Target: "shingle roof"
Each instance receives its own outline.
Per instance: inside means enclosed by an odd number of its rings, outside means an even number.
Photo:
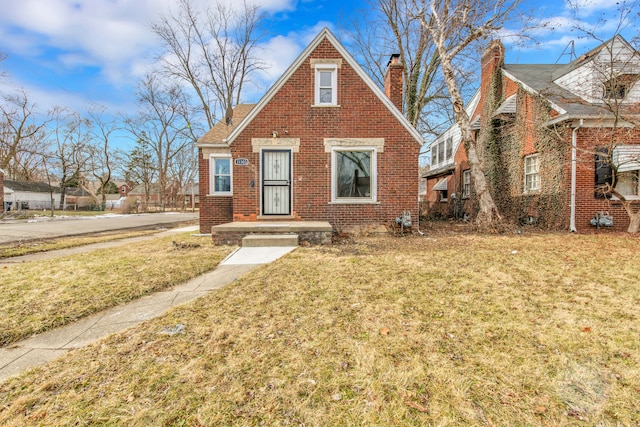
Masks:
[[[49,193],[53,191],[55,193],[59,193],[60,189],[56,187],[51,186],[46,183],[42,182],[32,182],[20,181],[8,180],[4,179],[4,186],[14,191],[26,192],[30,192]]]
[[[553,82],[553,75],[560,67],[566,67],[566,64],[505,64],[501,69],[545,98],[561,111],[558,111],[564,116],[574,118],[578,117],[591,118],[605,117],[612,114],[604,105],[592,104],[570,91],[565,89]]]
[[[224,144],[227,137],[242,121],[249,113],[256,104],[240,104],[233,108],[233,115],[229,124],[226,123],[226,119],[221,120],[198,140],[198,143],[203,144]]]

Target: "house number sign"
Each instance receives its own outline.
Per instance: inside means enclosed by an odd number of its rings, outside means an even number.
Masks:
[[[249,160],[245,158],[236,158],[238,159],[234,159],[234,164],[237,166],[245,166],[249,164]]]

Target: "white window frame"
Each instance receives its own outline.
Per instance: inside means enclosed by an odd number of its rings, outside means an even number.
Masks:
[[[337,93],[337,76],[338,64],[329,64],[323,63],[321,64],[316,64],[314,68],[315,75],[314,94],[314,102],[315,106],[338,106]],[[320,90],[327,87],[322,87],[320,84],[320,80],[321,72],[331,72],[331,102],[322,102],[320,98]]]
[[[233,162],[232,158],[230,154],[211,154],[209,160],[209,174],[210,178],[209,187],[209,194],[215,196],[229,196],[233,194]],[[224,159],[229,160],[230,170],[229,174],[230,182],[230,187],[229,191],[215,191],[215,178],[216,176],[215,171],[216,161],[220,159]]]
[[[534,155],[525,156],[523,164],[524,168],[524,193],[533,193],[541,191],[540,165],[540,154],[532,154]],[[527,172],[527,166],[529,162],[533,161],[533,159],[536,159],[536,170],[533,172]],[[535,177],[533,182],[534,186],[530,186],[528,179],[530,177]]]
[[[438,167],[442,165],[450,163],[454,159],[453,146],[453,137],[449,137],[444,139],[437,143],[431,144],[431,166],[434,166]]]
[[[377,148],[370,146],[359,146],[347,147],[332,147],[331,152],[331,160],[332,164],[331,171],[331,197],[332,203],[343,204],[368,204],[377,203]],[[337,169],[338,163],[336,154],[340,152],[371,152],[370,179],[370,193],[369,197],[360,197],[354,198],[342,197],[338,197],[338,187],[337,182],[338,176]]]
[[[616,190],[622,194],[626,200],[640,200],[640,170],[627,170],[629,171],[620,172],[616,173]],[[621,178],[628,176],[632,178],[630,179],[635,179],[635,194],[625,194],[621,192],[622,188],[617,188],[620,184]],[[618,200],[617,196],[612,196],[612,200]],[[635,175],[635,178],[632,176]]]
[[[470,197],[471,193],[471,176],[470,169],[469,169],[462,171],[462,198],[465,199]]]

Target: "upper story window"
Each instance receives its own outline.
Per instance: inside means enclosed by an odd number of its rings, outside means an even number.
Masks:
[[[537,154],[531,155],[524,158],[524,193],[539,191],[541,188],[540,176],[539,172],[540,162],[540,156]]]
[[[436,166],[440,164],[447,163],[451,161],[453,157],[453,138],[449,137],[431,146],[431,165]]]
[[[604,98],[610,100],[614,99],[621,100],[625,99],[633,84],[637,81],[639,76],[631,74],[622,74],[612,78],[604,84]]]
[[[323,63],[315,65],[315,105],[320,105],[324,106],[329,105],[338,105],[337,98],[337,64],[327,64]]]

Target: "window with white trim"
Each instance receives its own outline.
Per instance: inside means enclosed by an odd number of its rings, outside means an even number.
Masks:
[[[438,166],[441,164],[447,163],[451,161],[453,157],[453,138],[449,137],[431,146],[431,166]]]
[[[471,177],[470,170],[464,170],[462,173],[462,198],[469,198],[471,193]]]
[[[332,200],[335,202],[356,203],[376,202],[376,150],[372,148],[359,148],[358,149],[346,148],[336,148],[332,150]]]
[[[539,191],[541,187],[540,177],[539,172],[540,160],[540,156],[537,154],[531,155],[524,158],[524,193]]]
[[[615,180],[615,190],[627,198],[635,199],[640,196],[639,186],[640,184],[640,145],[617,145],[613,150],[612,162],[616,169]]]
[[[315,105],[337,105],[337,64],[316,64],[315,69]]]
[[[215,195],[232,195],[232,160],[230,155],[219,155],[213,156],[210,157],[210,194]]]

